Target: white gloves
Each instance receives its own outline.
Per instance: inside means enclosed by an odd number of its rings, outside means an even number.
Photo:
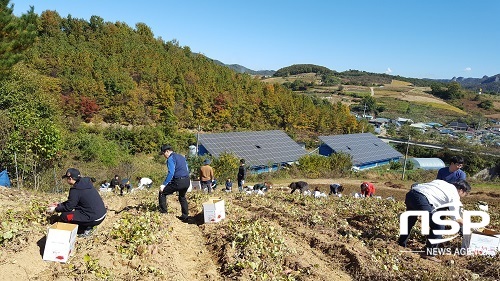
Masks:
[[[56,208],[58,204],[57,202],[53,202],[55,203],[51,203],[46,209],[46,212],[49,213],[53,213],[55,212],[55,208]]]
[[[163,191],[165,187],[165,185],[160,185],[160,192],[164,192]]]

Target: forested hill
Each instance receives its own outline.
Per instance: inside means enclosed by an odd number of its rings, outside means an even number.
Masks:
[[[181,47],[176,40],[166,41],[154,37],[152,30],[145,24],[139,23],[133,28],[121,22],[111,23],[95,15],[88,20],[69,17],[63,18],[55,11],[45,11],[40,15],[31,15],[30,25],[35,37],[25,49],[17,51],[23,57],[10,67],[0,86],[0,115],[5,133],[0,138],[0,142],[9,148],[1,152],[7,157],[15,151],[34,151],[47,161],[60,154],[62,149],[70,149],[64,141],[70,131],[79,132],[81,122],[131,125],[135,128],[167,128],[157,133],[152,134],[145,131],[132,137],[122,132],[107,137],[122,140],[127,137],[126,147],[136,152],[156,150],[160,142],[165,141],[165,133],[171,142],[182,129],[197,129],[199,125],[206,132],[275,129],[281,129],[298,138],[304,135],[359,132],[358,123],[349,112],[349,108],[339,103],[333,105],[327,101],[294,93],[280,85],[269,85],[247,74],[241,74],[219,65],[202,55],[192,53],[188,46]],[[17,34],[27,33],[25,19],[10,15],[9,20],[21,23],[10,38],[15,41]],[[187,147],[189,140],[176,138],[180,146]]]
[[[421,79],[391,75],[387,74],[373,73],[357,70],[350,70],[339,72],[329,69],[325,67],[311,64],[295,64],[277,70],[273,75],[275,77],[286,77],[290,75],[295,75],[305,73],[315,73],[322,76],[323,83],[330,81],[337,83],[352,84],[364,85],[366,86],[387,84],[394,80],[405,81],[411,83],[416,86],[431,86],[434,84],[447,84],[453,82],[459,83],[463,88],[477,92],[481,90],[484,93],[500,94],[500,74],[489,77],[484,75],[482,78],[473,78],[455,77],[451,79]]]
[[[356,70],[349,70],[341,72],[338,72],[325,67],[312,64],[296,64],[290,66],[284,67],[276,71],[273,76],[276,77],[283,77],[305,73],[315,73],[323,78],[322,79],[323,85],[332,84],[353,84],[369,86],[376,85],[388,84],[394,79],[411,83],[416,86],[429,86],[434,82],[429,80],[403,77],[385,74],[374,73]]]

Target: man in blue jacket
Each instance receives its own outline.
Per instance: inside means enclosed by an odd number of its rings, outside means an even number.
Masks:
[[[167,158],[167,165],[168,173],[164,181],[160,187],[159,194],[159,208],[161,213],[167,213],[167,201],[166,196],[178,191],[178,198],[181,208],[182,215],[178,217],[181,221],[186,222],[188,219],[188,203],[186,197],[186,193],[190,185],[189,170],[186,160],[182,155],[175,153],[170,145],[162,145],[160,154]]]
[[[450,160],[450,164],[448,167],[444,167],[439,170],[436,179],[443,180],[449,183],[454,183],[460,181],[465,181],[466,179],[466,173],[462,170],[460,169],[463,167],[464,163],[464,159],[460,156],[453,156]]]
[[[81,176],[80,171],[74,168],[70,168],[62,177],[64,179],[71,185],[69,192],[68,200],[61,203],[54,203],[48,207],[48,212],[61,212],[60,219],[64,222],[78,225],[78,233],[80,237],[85,237],[91,235],[94,227],[100,224],[106,216],[106,208],[102,199],[98,192],[94,187],[90,178]]]

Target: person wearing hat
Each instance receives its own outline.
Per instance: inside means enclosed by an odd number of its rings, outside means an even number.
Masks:
[[[177,218],[185,222],[188,218],[188,203],[186,197],[187,191],[190,185],[189,170],[186,160],[182,155],[175,153],[170,145],[162,145],[161,148],[160,155],[163,155],[167,159],[166,163],[167,165],[168,173],[159,190],[159,211],[162,213],[167,213],[167,203],[166,196],[178,191],[178,198],[181,208],[182,215]]]
[[[210,166],[211,160],[207,158],[204,162],[202,166],[200,168],[200,181],[201,189],[203,190],[207,189],[208,193],[212,193],[212,183],[214,180],[214,172],[212,167]]]
[[[68,200],[61,203],[53,203],[48,207],[47,211],[52,213],[55,212],[61,212],[60,219],[64,222],[78,225],[78,233],[80,237],[85,237],[91,235],[95,226],[99,225],[104,220],[107,211],[103,201],[97,190],[94,187],[90,177],[82,177],[79,170],[70,167],[62,177],[71,186],[69,192]]]

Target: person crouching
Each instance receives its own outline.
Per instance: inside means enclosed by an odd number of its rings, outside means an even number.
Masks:
[[[107,211],[103,201],[97,190],[94,187],[90,178],[81,176],[79,170],[70,167],[62,177],[71,186],[69,192],[68,200],[64,202],[51,204],[46,210],[51,213],[56,212],[61,212],[60,218],[62,222],[74,224],[78,224],[78,237],[86,237],[92,234],[94,227],[102,223],[102,222],[106,216]]]

